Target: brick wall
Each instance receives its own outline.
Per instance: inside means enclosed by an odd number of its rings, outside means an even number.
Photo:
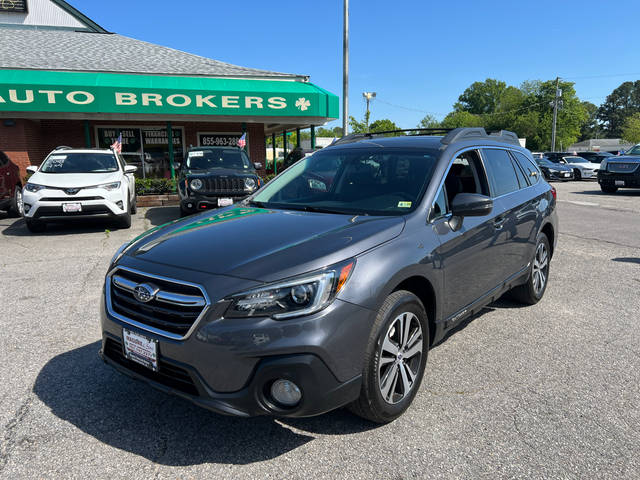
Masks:
[[[40,164],[51,150],[58,146],[65,145],[77,148],[85,147],[84,120],[34,120],[16,119],[15,126],[7,127],[0,120],[0,150],[4,151],[14,163],[20,167],[22,179],[25,175],[27,166]],[[242,123],[186,122],[172,122],[174,127],[183,127],[185,136],[185,147],[192,145],[196,146],[198,142],[197,132],[238,133],[242,131]],[[265,137],[263,124],[247,124],[247,132],[249,155],[253,162],[259,162],[265,165]],[[91,144],[95,148],[95,126],[113,125],[132,126],[166,126],[166,122],[162,121],[134,122],[126,121],[90,121]]]

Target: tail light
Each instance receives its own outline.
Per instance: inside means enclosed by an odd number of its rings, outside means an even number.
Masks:
[[[557,192],[555,187],[553,186],[551,186],[551,192],[554,199],[555,200],[557,200]]]

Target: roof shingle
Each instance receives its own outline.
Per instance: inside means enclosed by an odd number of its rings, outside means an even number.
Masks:
[[[41,70],[134,73],[164,75],[259,78],[307,81],[307,76],[249,68],[230,64],[115,34],[77,32],[69,30],[27,29],[4,27],[0,29],[0,69],[34,69]]]

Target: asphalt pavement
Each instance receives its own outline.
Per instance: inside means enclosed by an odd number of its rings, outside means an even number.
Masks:
[[[595,182],[557,183],[560,232],[545,299],[537,305],[524,308],[503,299],[494,303],[429,352],[426,377],[412,407],[403,417],[385,426],[372,425],[342,410],[311,419],[233,418],[210,413],[123,376],[103,364],[97,356],[100,336],[98,310],[104,274],[111,256],[121,244],[149,228],[175,218],[179,213],[175,207],[140,209],[130,230],[122,230],[99,221],[52,226],[43,234],[29,234],[22,219],[11,219],[0,213],[0,479],[125,478],[299,478],[400,479],[425,478],[640,478],[640,191],[621,190],[615,195],[603,195]]]

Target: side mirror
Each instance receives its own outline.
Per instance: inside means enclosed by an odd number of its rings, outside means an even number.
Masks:
[[[484,216],[490,214],[493,208],[493,202],[491,198],[480,194],[470,193],[460,193],[455,196],[451,204],[451,211],[453,216],[457,217],[480,216]]]
[[[26,166],[26,171],[30,174],[35,174],[37,172],[38,168],[39,167],[33,166],[28,166],[27,168]]]
[[[263,167],[262,163],[258,162],[255,162],[254,165],[255,169],[258,170],[262,169]]]
[[[137,166],[131,165],[126,165],[124,171],[126,173],[135,173],[137,170]]]

